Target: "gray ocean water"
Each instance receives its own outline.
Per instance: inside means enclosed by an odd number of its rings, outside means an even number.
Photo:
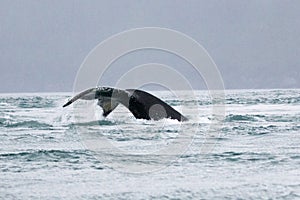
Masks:
[[[213,119],[212,111],[213,103],[207,92],[198,90],[195,96],[189,96],[179,100],[168,92],[151,92],[165,100],[176,109],[184,111],[190,120],[183,123],[168,119],[157,121],[136,120],[122,105],[104,120],[101,115],[101,109],[97,107],[95,102],[88,106],[95,111],[76,113],[76,106],[86,106],[86,101],[78,101],[72,106],[63,109],[62,106],[72,94],[0,94],[0,199],[300,199],[300,90],[235,90],[226,92],[225,101],[226,112],[220,127],[211,128]]]

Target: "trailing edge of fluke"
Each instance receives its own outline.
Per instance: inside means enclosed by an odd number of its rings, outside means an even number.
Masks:
[[[175,119],[179,121],[187,121],[188,119],[169,105],[160,99],[144,91],[135,89],[125,89],[125,90],[108,87],[97,87],[88,89],[78,94],[68,101],[63,107],[67,106],[79,99],[89,100],[93,100],[98,99],[98,104],[103,110],[103,116],[105,117],[109,115],[120,103],[129,109],[136,119],[159,120],[165,118]]]

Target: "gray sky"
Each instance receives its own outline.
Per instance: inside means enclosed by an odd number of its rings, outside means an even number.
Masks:
[[[128,29],[150,26],[169,28],[177,30],[190,36],[204,46],[217,65],[221,73],[226,89],[255,88],[300,88],[300,11],[300,1],[264,0],[255,0],[251,1],[235,0],[173,1],[160,0],[148,1],[62,1],[58,0],[40,1],[22,1],[0,0],[0,65],[1,69],[0,78],[2,82],[0,86],[0,92],[49,92],[72,91],[74,81],[77,71],[87,54],[99,43],[112,35]],[[181,64],[185,76],[190,77],[194,87],[202,87],[195,79],[193,71],[189,69],[174,56],[162,55],[157,52],[145,51],[133,54],[115,64],[122,66],[132,66],[139,64],[153,62],[161,62],[176,68]],[[120,70],[115,69],[116,77],[120,75]]]

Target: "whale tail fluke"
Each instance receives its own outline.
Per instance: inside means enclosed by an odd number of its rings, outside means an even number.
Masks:
[[[169,105],[160,99],[151,94],[141,90],[129,89],[124,90],[107,87],[100,87],[88,89],[78,94],[68,101],[63,107],[67,106],[79,99],[90,100],[98,99],[98,104],[103,110],[103,116],[106,117],[120,104],[121,104],[128,108],[129,110],[137,119],[158,120],[165,118],[175,119],[179,121],[187,121],[188,119]]]

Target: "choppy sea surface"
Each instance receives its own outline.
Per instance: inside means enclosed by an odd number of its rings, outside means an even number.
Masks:
[[[204,91],[196,91],[194,96],[187,96],[183,99],[177,99],[167,91],[151,92],[185,114],[190,120],[182,123],[168,119],[157,121],[136,120],[122,105],[106,118],[101,117],[101,109],[94,103],[87,105],[86,101],[75,102],[73,107],[61,108],[71,95],[71,93],[45,94],[0,94],[0,199],[300,199],[300,90],[290,90],[234,90],[225,92],[225,114],[219,126],[211,128],[214,118],[212,111],[214,104],[208,93]],[[86,109],[86,112],[77,112],[79,106],[87,106],[93,110]]]

